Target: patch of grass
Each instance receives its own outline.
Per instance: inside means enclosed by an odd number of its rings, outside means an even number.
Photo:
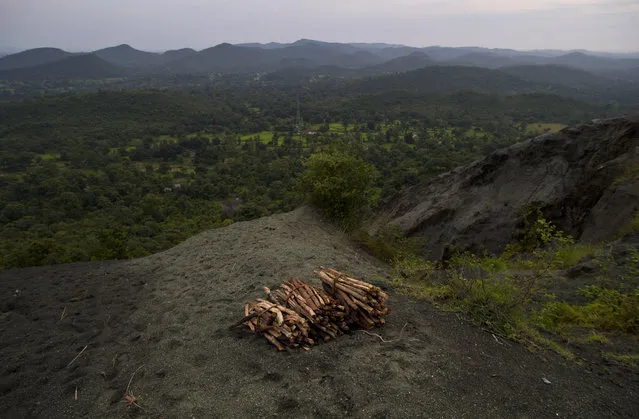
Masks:
[[[557,123],[534,123],[526,125],[526,132],[530,134],[540,133],[544,133],[548,132],[553,133],[557,132],[566,127],[566,125]]]
[[[159,142],[161,141],[174,142],[174,143],[178,141],[178,138],[176,137],[171,136],[167,135],[161,135],[157,137],[156,138],[155,140]]]
[[[398,227],[390,223],[386,223],[380,227],[374,235],[371,235],[366,231],[360,229],[353,233],[352,238],[353,239],[368,250],[378,258],[386,262],[390,263],[408,258],[412,255],[417,254],[423,246],[423,240],[418,238],[407,238]]]
[[[538,345],[545,348],[549,348],[563,357],[569,360],[575,360],[576,358],[575,354],[567,348],[556,341],[552,339],[548,338],[544,336],[537,330],[533,328],[528,327],[524,327],[523,332],[526,336],[532,346],[535,347]]]
[[[575,326],[602,331],[620,332],[632,334],[639,334],[639,288],[633,292],[627,293],[592,285],[580,289],[580,293],[590,301],[586,304],[576,305],[561,301],[554,301],[544,305],[534,318],[535,322],[551,331],[560,333],[568,328]]]
[[[273,131],[261,131],[261,132],[249,134],[241,135],[240,137],[242,141],[245,141],[250,140],[254,138],[258,138],[260,142],[267,144],[271,142],[273,138]],[[283,140],[283,138],[279,138],[279,143],[281,144]]]
[[[615,283],[600,282],[598,286],[593,285],[582,287],[575,296],[576,301],[586,299],[585,304],[558,300],[545,289],[556,283],[562,270],[575,265],[586,256],[594,256],[596,261],[604,254],[602,245],[576,244],[572,238],[564,235],[535,211],[521,235],[523,241],[510,247],[501,255],[464,253],[455,255],[443,266],[412,256],[410,252],[398,253],[399,257],[393,260],[394,270],[393,286],[405,294],[432,302],[442,309],[462,313],[475,323],[514,340],[521,340],[552,349],[568,359],[575,359],[575,355],[552,337],[557,336],[586,343],[609,343],[608,338],[601,333],[639,335],[639,286],[630,282],[624,287],[619,282],[619,275],[615,275]],[[623,265],[639,264],[639,253],[629,255]],[[617,274],[620,266],[613,260],[614,264]]]
[[[479,261],[475,266],[457,266],[444,269],[431,263],[423,262],[416,258],[405,258],[395,263],[395,278],[394,285],[408,295],[430,301],[447,310],[462,313],[479,325],[486,327],[512,339],[516,339],[520,333],[520,324],[525,321],[525,308],[535,292],[538,279],[506,274],[495,273],[501,268],[492,268],[490,263],[486,265]],[[489,272],[483,269],[487,267],[496,271]],[[463,257],[467,260],[472,256],[467,255]]]
[[[329,126],[329,132],[332,133],[341,133],[341,134],[345,133],[344,126],[342,123],[337,122],[333,122],[328,124]],[[354,124],[348,124],[347,127],[348,132],[353,131],[354,127],[355,127]]]
[[[621,229],[620,234],[622,236],[626,234],[634,233],[638,231],[639,231],[639,211],[636,211],[625,226]]]
[[[569,245],[560,246],[552,251],[552,266],[557,269],[565,269],[576,265],[583,259],[589,256],[593,256],[601,249],[601,245],[585,244],[571,244]]]
[[[43,161],[55,161],[59,160],[61,156],[60,153],[44,153],[39,155]]]
[[[616,184],[636,181],[639,180],[639,164],[633,163],[626,166],[624,170],[624,174],[619,178],[615,179],[614,183]]]
[[[603,335],[593,331],[587,336],[586,341],[590,343],[595,343],[606,344],[611,343],[609,339]]]
[[[603,354],[604,357],[615,361],[628,366],[635,367],[639,366],[639,354],[622,354],[607,352]]]

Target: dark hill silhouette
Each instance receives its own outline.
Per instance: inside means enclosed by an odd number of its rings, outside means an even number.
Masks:
[[[380,73],[394,73],[405,72],[422,68],[434,64],[434,61],[430,59],[427,54],[417,51],[405,56],[399,57],[375,66],[370,69]]]
[[[30,67],[61,60],[75,54],[55,48],[36,48],[13,54],[0,58],[0,70],[4,70]]]
[[[378,77],[360,82],[354,88],[361,92],[368,92],[386,90],[407,90],[421,92],[451,92],[469,90],[485,93],[505,93],[529,91],[533,91],[536,87],[534,83],[525,81],[515,76],[496,70],[459,66],[431,66],[401,74]]]
[[[572,53],[553,58],[549,62],[553,64],[577,68],[591,71],[624,70],[639,67],[639,59],[635,58],[624,59],[622,58],[606,58],[594,56],[579,52]]]
[[[568,53],[548,50],[532,51],[518,51],[506,49],[492,49],[477,47],[462,47],[458,48],[434,46],[423,48],[387,44],[347,43],[326,42],[307,39],[301,39],[293,43],[243,44],[236,45],[224,44],[198,51],[188,48],[167,51],[162,54],[138,50],[126,44],[101,49],[93,52],[98,57],[112,64],[154,73],[162,69],[175,74],[218,72],[228,73],[271,72],[290,67],[318,68],[325,66],[355,69],[378,66],[379,68],[359,72],[360,76],[389,72],[407,71],[430,65],[420,54],[425,54],[432,60],[442,65],[473,66],[487,68],[497,68],[527,65],[555,65],[571,67],[601,74],[615,73],[610,77],[631,80],[636,80],[635,70],[639,67],[639,58],[631,54],[601,54],[578,51]],[[53,48],[38,48],[0,58],[0,70],[31,67],[60,60],[76,54]]]
[[[197,51],[191,48],[182,48],[184,49],[172,50],[168,50],[162,54],[162,61],[167,62],[183,59],[197,54]]]
[[[509,65],[517,64],[517,60],[507,56],[491,52],[472,52],[467,54],[464,54],[450,61],[451,63],[465,65],[471,65],[488,68],[497,68]]]
[[[113,64],[128,67],[142,68],[159,65],[163,62],[162,56],[160,54],[142,51],[135,49],[127,44],[123,44],[118,46],[106,48],[100,50],[94,51],[94,54],[100,58]]]
[[[268,50],[257,48],[235,46],[227,43],[225,43],[198,52],[183,59],[172,61],[166,64],[169,69],[173,72],[236,72],[268,71],[277,69],[281,58],[279,55],[275,54]]]
[[[0,71],[0,79],[30,81],[60,79],[100,79],[125,76],[130,72],[126,69],[112,64],[92,54],[85,54],[81,55],[73,56],[61,60],[32,67]]]
[[[261,48],[237,46],[229,44],[222,44],[201,51],[194,55],[190,55],[185,58],[169,62],[165,65],[173,72],[253,72],[258,71],[263,72],[274,71],[293,66],[313,67],[324,66],[335,66],[349,68],[360,68],[383,61],[379,57],[367,51],[344,52],[343,48],[329,44],[324,44],[310,41],[305,43],[300,40],[299,44],[281,48],[265,49]]]
[[[583,70],[564,66],[555,65],[535,66],[530,64],[525,66],[515,66],[502,68],[501,71],[514,75],[524,80],[532,81],[537,83],[550,84],[560,84],[566,86],[578,87],[585,86],[589,87],[611,85],[611,80],[591,73]]]

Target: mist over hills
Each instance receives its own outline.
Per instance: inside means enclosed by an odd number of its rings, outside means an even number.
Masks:
[[[435,63],[465,65],[492,68],[521,65],[559,65],[599,73],[631,70],[639,67],[639,56],[635,54],[596,53],[585,51],[557,51],[553,50],[519,51],[507,49],[492,49],[477,47],[448,47],[432,46],[420,48],[380,43],[336,43],[302,39],[289,44],[279,43],[222,44],[198,51],[188,48],[157,53],[138,50],[126,44],[100,49],[91,53],[113,65],[139,69],[177,73],[228,72],[270,72],[293,66],[315,67],[326,66],[361,69],[377,65],[379,71],[396,72],[406,71],[422,64],[416,56],[424,61],[431,60]],[[4,70],[29,67],[61,60],[75,54],[54,48],[36,48],[0,58],[0,69]],[[383,63],[405,57],[405,65],[393,63],[384,68]],[[432,63],[424,62],[424,66]]]
[[[431,46],[422,48],[380,43],[337,43],[302,39],[292,43],[242,44],[235,45],[224,43],[198,51],[190,48],[171,50],[161,53],[138,50],[126,44],[105,48],[89,53],[74,53],[55,48],[38,48],[0,57],[0,81],[29,84],[28,88],[20,87],[23,97],[41,93],[43,82],[54,81],[57,88],[65,89],[64,81],[93,80],[125,77],[137,79],[115,88],[176,86],[175,78],[196,77],[205,83],[211,75],[241,75],[261,81],[292,85],[329,79],[341,79],[348,83],[347,87],[337,85],[332,87],[366,94],[396,89],[417,92],[450,92],[466,90],[489,94],[505,94],[538,92],[560,95],[582,100],[634,106],[639,104],[639,57],[635,54],[594,53],[586,51],[568,51],[548,50],[522,51],[473,47],[451,47]],[[6,98],[17,97],[12,86],[1,95]],[[142,78],[148,79],[143,83],[138,82]]]

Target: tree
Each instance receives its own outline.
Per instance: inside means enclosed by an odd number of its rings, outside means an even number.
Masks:
[[[301,179],[301,186],[309,201],[327,216],[337,222],[343,227],[349,229],[356,227],[370,208],[378,202],[380,191],[374,185],[377,172],[373,166],[356,157],[345,152],[334,149],[328,152],[319,152],[310,156],[305,163],[306,170]]]

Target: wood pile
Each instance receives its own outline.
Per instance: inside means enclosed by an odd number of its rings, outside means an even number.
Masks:
[[[346,320],[346,311],[344,306],[339,301],[332,297],[322,290],[313,287],[297,279],[291,279],[280,286],[277,290],[273,291],[266,289],[270,301],[284,306],[295,311],[304,317],[308,322],[312,329],[312,336],[327,341],[335,338],[344,332],[350,330]]]
[[[385,324],[383,316],[391,312],[385,303],[389,295],[379,288],[370,284],[348,276],[333,269],[324,267],[321,267],[315,272],[320,278],[326,291],[337,298],[341,303],[349,308],[348,313],[350,322],[366,329]]]
[[[302,347],[309,348],[315,343],[313,339],[309,337],[310,328],[306,320],[296,312],[285,307],[262,299],[257,299],[253,302],[248,302],[245,306],[245,314],[244,323],[252,332],[263,335],[268,341],[282,351],[289,347]]]
[[[321,267],[315,272],[323,283],[323,289],[316,288],[300,280],[290,279],[274,290],[264,287],[269,300],[258,299],[245,305],[245,317],[233,326],[246,325],[252,332],[263,336],[280,351],[292,348],[300,348],[309,349],[320,340],[325,342],[334,339],[354,327],[369,328],[385,324],[383,316],[391,312],[385,304],[388,296],[384,291],[373,285],[346,275],[330,268]]]

